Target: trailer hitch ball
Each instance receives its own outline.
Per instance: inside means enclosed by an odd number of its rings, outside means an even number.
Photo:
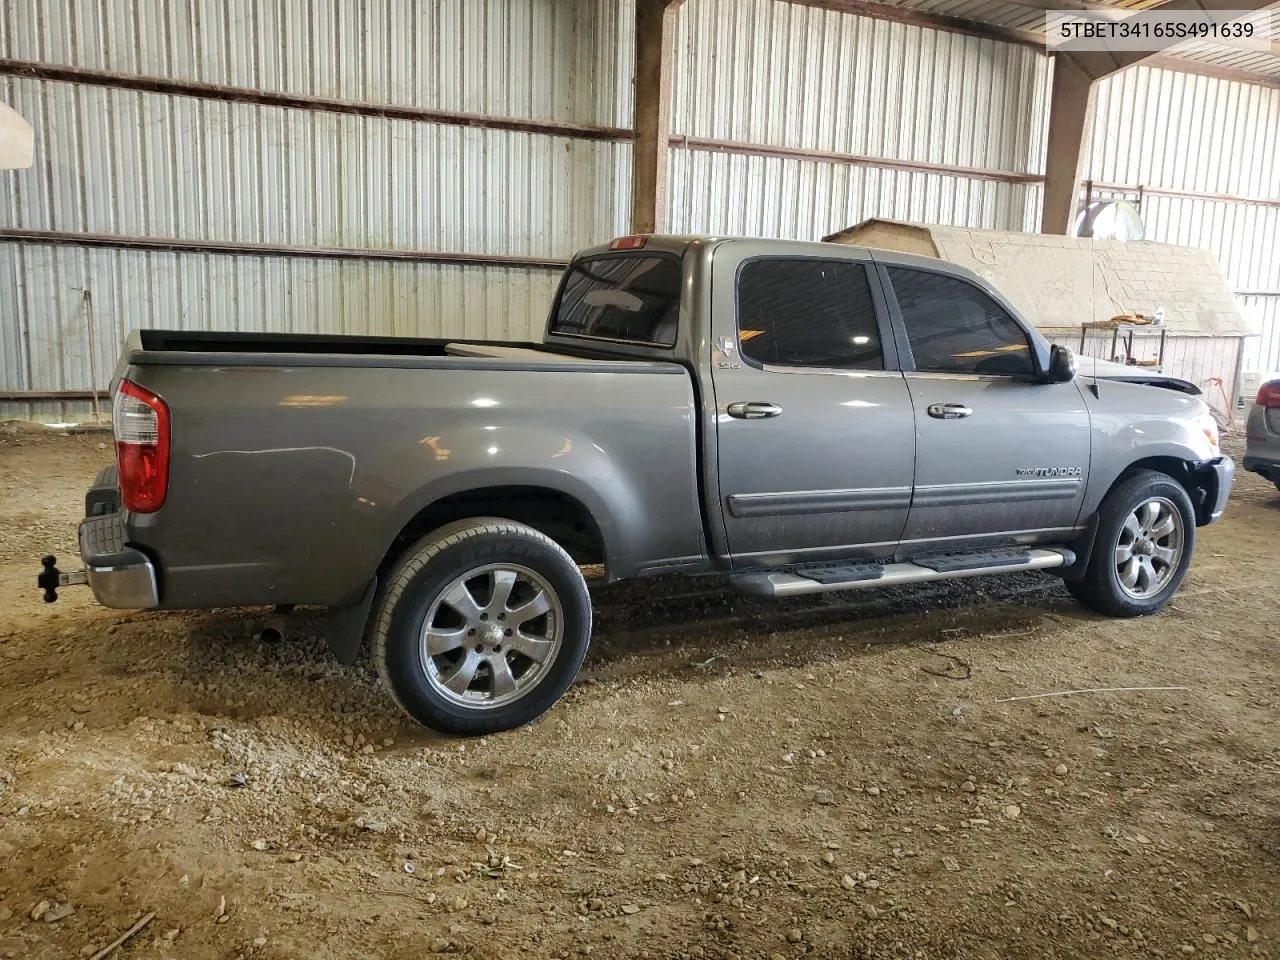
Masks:
[[[43,600],[47,603],[52,603],[58,599],[57,591],[59,587],[74,585],[82,585],[87,583],[87,573],[83,570],[65,574],[56,567],[57,559],[54,555],[47,555],[41,559],[42,572],[37,576],[37,586],[43,590]]]
[[[57,601],[57,587],[61,585],[61,573],[56,566],[57,558],[52,555],[45,555],[41,561],[42,571],[37,578],[37,586],[43,590],[43,599],[47,604]]]

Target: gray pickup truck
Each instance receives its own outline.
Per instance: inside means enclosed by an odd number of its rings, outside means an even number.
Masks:
[[[138,331],[129,335],[113,385],[117,465],[104,470],[87,496],[79,543],[85,571],[63,574],[49,556],[39,582],[51,600],[58,586],[87,579],[99,601],[111,607],[181,609],[270,604],[327,607],[326,636],[343,662],[354,662],[366,636],[385,688],[416,721],[453,734],[483,734],[523,724],[547,710],[572,683],[588,647],[593,612],[581,565],[603,565],[609,580],[666,574],[727,573],[731,586],[750,595],[776,597],[1038,569],[1056,571],[1080,602],[1111,616],[1158,612],[1178,589],[1191,559],[1196,528],[1221,516],[1235,467],[1219,450],[1216,424],[1202,400],[1182,392],[1080,375],[1071,351],[1050,345],[978,276],[942,261],[835,244],[647,235],[623,238],[578,254],[562,278],[542,343]]]

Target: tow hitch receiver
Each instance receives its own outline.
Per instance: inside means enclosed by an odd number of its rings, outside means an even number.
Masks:
[[[43,591],[43,598],[46,603],[51,603],[57,600],[57,588],[66,586],[87,584],[87,576],[84,570],[67,573],[62,572],[56,567],[57,559],[54,555],[47,555],[41,560],[42,571],[37,578],[37,584]]]

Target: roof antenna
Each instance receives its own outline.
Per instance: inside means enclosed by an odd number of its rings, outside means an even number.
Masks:
[[[1097,259],[1096,240],[1090,235],[1090,245],[1093,258],[1090,274],[1091,282],[1090,309],[1090,315],[1096,316],[1096,287],[1098,266]],[[1098,360],[1096,347],[1093,359],[1093,376],[1090,388],[1096,399],[1100,399],[1100,380],[1098,376],[1097,365]]]

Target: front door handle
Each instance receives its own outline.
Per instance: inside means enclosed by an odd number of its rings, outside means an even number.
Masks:
[[[777,417],[782,413],[782,408],[775,403],[762,401],[733,402],[727,406],[729,416],[739,419],[763,419]]]
[[[971,408],[965,405],[957,403],[936,403],[928,406],[927,411],[929,416],[938,419],[961,419],[969,416],[974,412]]]

